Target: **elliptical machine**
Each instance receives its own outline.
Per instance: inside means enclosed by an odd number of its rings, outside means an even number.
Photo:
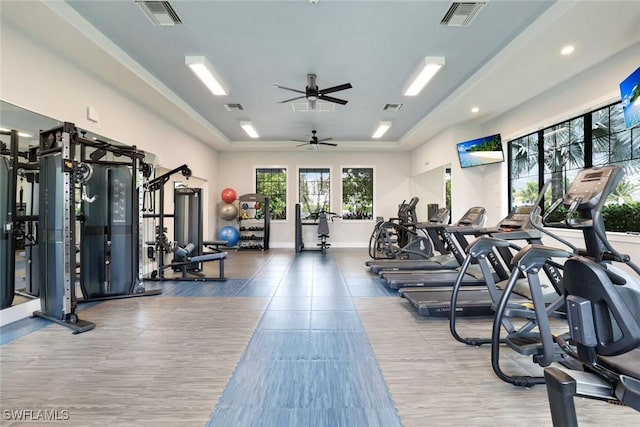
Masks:
[[[576,426],[575,410],[572,406],[572,397],[577,394],[602,399],[618,400],[635,408],[640,408],[640,379],[639,365],[640,325],[637,317],[640,310],[640,289],[638,277],[614,267],[611,262],[625,263],[640,276],[640,270],[628,257],[615,250],[607,239],[602,214],[602,209],[608,196],[622,179],[623,171],[619,166],[611,165],[585,169],[580,172],[565,195],[554,202],[543,217],[542,225],[582,230],[586,249],[579,249],[561,237],[534,223],[540,231],[569,247],[570,251],[542,245],[528,245],[514,256],[512,275],[497,306],[492,331],[492,368],[500,378],[515,385],[530,386],[551,380],[548,390],[552,401],[551,407],[555,425]],[[592,378],[607,378],[603,383],[595,386],[592,380],[589,387],[578,387],[562,367],[546,370],[545,377],[511,376],[500,370],[499,361],[501,324],[509,313],[508,304],[519,274],[526,275],[533,301],[537,331],[519,330],[507,335],[503,342],[520,354],[531,355],[535,363],[546,368],[554,362],[561,362],[569,372],[582,375],[580,369],[590,372]],[[544,264],[553,258],[568,258],[563,269],[563,300],[551,307],[546,307],[540,296],[540,284],[537,276]],[[561,335],[552,334],[549,316],[562,311],[566,300],[566,316],[569,320],[569,332]],[[635,368],[625,365],[624,358],[606,363],[607,357],[621,355],[631,353]],[[548,219],[563,206],[567,210],[562,221],[552,222]],[[618,368],[627,374],[626,380],[614,373]],[[612,371],[604,375],[599,365],[605,365]],[[539,201],[549,186],[549,181],[540,192]],[[580,296],[576,304],[573,295]]]

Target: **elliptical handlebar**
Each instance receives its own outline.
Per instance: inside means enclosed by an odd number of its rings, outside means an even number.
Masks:
[[[548,212],[540,219],[540,215],[541,205],[544,195],[553,181],[548,180],[543,186],[539,193],[537,198],[530,213],[530,222],[533,227],[544,234],[562,243],[571,249],[571,253],[578,254],[578,248],[565,239],[562,238],[544,228],[545,225],[549,226],[553,226],[554,223],[546,223],[546,218],[562,204],[563,199],[561,197],[553,203]]]

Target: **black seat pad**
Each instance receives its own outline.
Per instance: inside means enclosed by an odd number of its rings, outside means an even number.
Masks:
[[[598,356],[598,363],[607,368],[617,373],[640,379],[640,347],[618,356]]]

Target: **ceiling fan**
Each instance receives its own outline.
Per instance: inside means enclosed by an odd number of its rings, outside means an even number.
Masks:
[[[309,141],[305,140],[292,139],[291,141],[302,142],[304,143],[296,146],[297,147],[307,146],[311,147],[315,146],[316,150],[320,145],[334,146],[338,145],[334,143],[325,142],[333,139],[329,138],[320,139],[316,136],[317,130],[311,130],[312,134]]]
[[[275,87],[303,94],[303,95],[282,101],[278,103],[284,103],[304,98],[308,99],[310,109],[315,109],[316,100],[321,100],[344,105],[349,101],[329,96],[327,94],[336,92],[352,88],[351,84],[347,83],[324,89],[318,89],[316,82],[316,74],[307,74],[307,85],[304,91],[290,88],[278,85],[274,85]]]

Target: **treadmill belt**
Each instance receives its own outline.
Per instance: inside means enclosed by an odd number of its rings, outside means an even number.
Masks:
[[[385,282],[390,289],[399,289],[405,287],[439,287],[452,286],[456,281],[458,274],[457,272],[448,272],[428,273],[423,274],[403,273],[397,273],[384,276]],[[485,279],[477,279],[472,276],[465,274],[461,286],[468,286],[477,285],[475,286],[485,285]]]
[[[424,260],[388,260],[384,262],[373,262],[369,264],[369,268],[373,273],[377,273],[385,271],[425,270],[454,269],[459,267],[459,263],[452,257],[447,257],[451,259],[442,259],[442,261]]]
[[[405,298],[416,308],[419,315],[427,317],[449,317],[452,288],[450,287],[446,289],[420,289],[412,288],[400,290],[401,295]],[[488,290],[485,285],[484,287],[475,287],[467,289],[460,289],[458,296],[456,308],[456,316],[494,316],[493,303]],[[516,304],[528,301],[527,299],[513,294],[509,300]]]

